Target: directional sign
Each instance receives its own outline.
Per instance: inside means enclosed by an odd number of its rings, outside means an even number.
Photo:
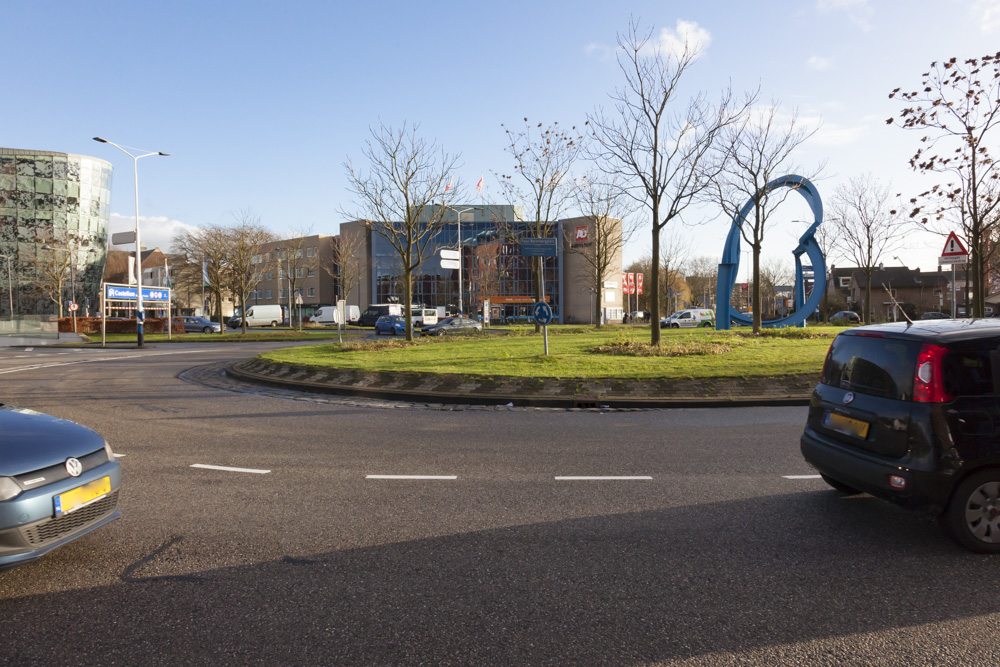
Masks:
[[[440,256],[442,260],[460,260],[460,255],[459,251],[453,250],[442,249],[440,252]]]
[[[538,325],[546,326],[552,321],[552,308],[545,302],[536,302],[532,307],[532,314],[533,318]]]
[[[441,268],[448,269],[460,269],[460,260],[445,259],[441,259],[440,264]]]
[[[557,239],[553,238],[521,237],[519,241],[522,256],[539,257],[557,256]]]
[[[136,301],[138,296],[137,288],[133,287],[117,285],[105,284],[105,298],[109,301]],[[156,302],[167,302],[170,298],[170,290],[165,288],[143,288],[142,295],[143,301]]]
[[[128,231],[126,232],[121,232],[112,234],[112,245],[123,245],[130,244],[135,242],[135,231]]]

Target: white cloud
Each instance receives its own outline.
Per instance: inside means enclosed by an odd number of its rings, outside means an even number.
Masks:
[[[844,12],[851,21],[865,31],[871,30],[872,26],[870,21],[874,13],[874,9],[870,5],[869,0],[817,0],[817,9],[822,13],[826,14],[838,11]]]
[[[997,31],[1000,26],[1000,0],[974,0],[971,5],[969,10],[972,15],[973,22],[979,25],[982,32],[988,34]]]
[[[818,56],[813,56],[808,59],[806,64],[808,68],[817,71],[824,71],[832,68],[832,60]]]
[[[176,220],[172,220],[165,217],[152,217],[140,216],[140,243],[148,249],[158,247],[165,252],[169,252],[173,245],[173,240],[175,236],[183,231],[194,230],[195,226]],[[112,213],[109,222],[109,229],[110,233],[133,231],[135,227],[135,217]],[[118,249],[129,249],[135,246],[112,246]]]
[[[651,49],[677,56],[684,53],[686,47],[690,53],[704,54],[711,42],[711,35],[708,31],[692,21],[678,20],[674,29],[664,28],[660,31],[658,38],[654,38],[650,45]]]
[[[600,61],[610,61],[615,53],[615,49],[607,45],[598,43],[590,43],[585,48],[585,54],[597,57]]]

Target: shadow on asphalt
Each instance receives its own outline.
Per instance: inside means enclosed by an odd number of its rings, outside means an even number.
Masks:
[[[740,653],[760,648],[984,615],[1000,611],[994,584],[1000,559],[973,556],[950,544],[930,518],[905,512],[869,497],[843,498],[830,490],[519,526],[276,559],[256,565],[185,572],[185,553],[198,554],[198,545],[179,536],[149,547],[148,554],[125,567],[118,585],[5,600],[0,620],[5,662],[63,664],[83,662],[168,663],[465,663],[469,664],[616,663],[677,660],[722,652]],[[96,535],[49,555],[45,561],[0,575],[0,581],[41,576],[34,568],[68,568],[102,547]]]

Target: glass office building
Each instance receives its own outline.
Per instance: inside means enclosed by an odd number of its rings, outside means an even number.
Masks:
[[[97,308],[100,286],[107,249],[112,166],[109,162],[86,156],[55,152],[0,148],[0,285],[0,317],[10,317],[9,301],[13,300],[14,316],[58,314],[60,301],[64,306],[71,300],[77,301],[83,314],[89,301],[91,312]],[[8,257],[12,284],[12,299],[8,297]]]
[[[460,225],[455,211],[449,211],[444,225],[433,236],[427,246],[426,259],[413,273],[413,302],[428,307],[443,307],[449,312],[457,312],[459,283],[458,270],[441,268],[440,249],[456,250],[461,246],[463,271],[462,290],[462,304],[467,314],[480,311],[485,298],[490,300],[492,317],[500,322],[526,318],[535,299],[532,258],[522,256],[517,240],[522,236],[535,236],[534,224],[523,220],[519,210],[506,206],[472,206],[464,210]],[[374,303],[403,302],[402,272],[398,253],[387,239],[375,233],[371,235]],[[560,263],[558,257],[545,257],[544,262],[545,297],[552,306],[555,319],[560,321]],[[558,236],[559,224],[555,222],[548,236]]]

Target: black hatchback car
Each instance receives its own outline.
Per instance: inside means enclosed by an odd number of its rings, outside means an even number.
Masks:
[[[841,332],[830,346],[819,383],[812,393],[807,424],[801,439],[801,453],[832,487],[849,494],[865,492],[910,508],[930,510],[940,515],[942,524],[955,540],[973,552],[1000,553],[1000,323],[993,319],[976,320],[933,320],[862,327]]]

